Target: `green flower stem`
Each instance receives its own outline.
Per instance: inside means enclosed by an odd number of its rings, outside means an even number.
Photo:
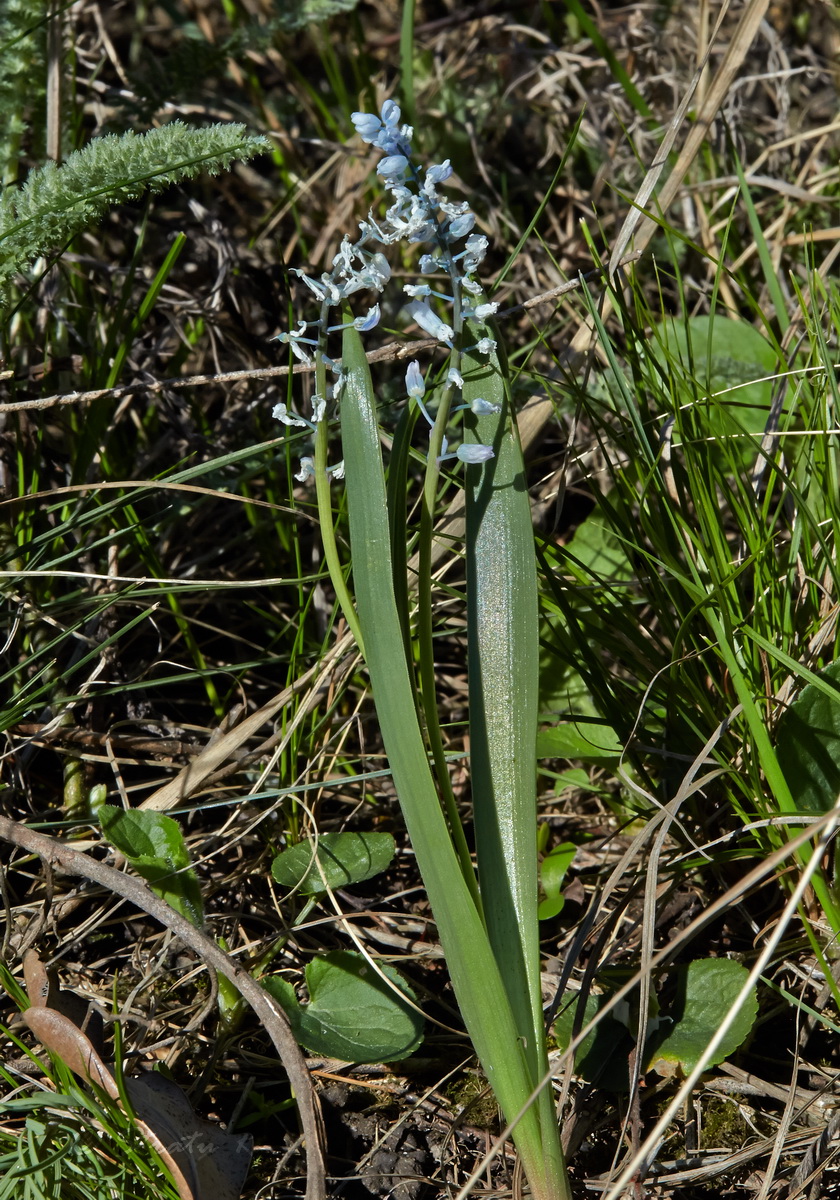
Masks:
[[[441,733],[437,704],[433,628],[432,583],[432,551],[439,471],[437,460],[441,452],[451,404],[452,387],[446,387],[440,401],[430,439],[421,510],[421,519],[418,552],[418,623],[419,669],[422,707],[440,793],[461,870],[479,913],[482,911],[479,888],[452,786]]]
[[[325,561],[339,605],[360,652],[364,655],[364,643],[354,604],[347,585],[336,542],[329,477],[327,472],[328,434],[328,422],[326,413],[318,423],[314,451],[315,485],[321,536]],[[329,305],[323,304],[321,312],[319,342],[317,349],[316,372],[316,395],[326,398],[327,390],[325,356]]]

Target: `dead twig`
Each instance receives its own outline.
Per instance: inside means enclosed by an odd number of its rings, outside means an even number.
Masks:
[[[122,897],[169,929],[207,964],[226,977],[255,1011],[275,1046],[295,1094],[304,1135],[307,1166],[306,1200],[325,1200],[325,1169],[323,1155],[323,1129],[319,1104],[303,1055],[291,1031],[286,1015],[260,985],[207,935],[196,928],[139,880],[70,848],[59,841],[5,817],[0,817],[0,838],[42,858],[45,862],[70,874],[83,877]]]

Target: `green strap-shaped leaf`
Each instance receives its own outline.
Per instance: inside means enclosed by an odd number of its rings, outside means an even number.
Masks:
[[[540,982],[536,805],[536,741],[538,714],[539,662],[537,582],[533,530],[521,449],[510,409],[504,374],[495,352],[487,356],[472,351],[463,355],[464,402],[471,406],[479,397],[500,410],[471,417],[466,441],[493,446],[494,458],[467,468],[466,497],[468,630],[471,764],[476,846],[484,914],[493,951],[503,970],[509,1001],[526,1050],[532,1079],[539,1080],[547,1069]],[[562,1159],[550,1094],[543,1095],[540,1110],[545,1127],[544,1151],[560,1174]],[[470,324],[468,337],[471,342],[487,335],[486,328]]]
[[[461,872],[441,808],[418,721],[392,583],[389,529],[384,476],[370,372],[358,332],[350,325],[343,334],[343,358],[346,380],[342,395],[342,433],[353,562],[353,580],[371,682],[384,743],[409,834],[437,925],[455,993],[472,1042],[507,1120],[517,1117],[532,1091],[532,1079],[502,979],[486,933]],[[558,1183],[551,1156],[545,1154],[537,1109],[532,1106],[521,1119],[514,1135],[536,1200],[554,1200],[569,1195],[563,1182]]]

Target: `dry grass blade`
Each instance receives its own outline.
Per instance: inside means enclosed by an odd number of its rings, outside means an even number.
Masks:
[[[348,634],[338,640],[325,658],[307,671],[270,701],[228,732],[210,741],[203,751],[175,777],[145,800],[138,808],[159,811],[170,809],[186,802],[203,784],[211,776],[222,767],[243,744],[278,713],[317,676],[322,676],[298,712],[289,732],[311,711],[329,685],[332,668],[339,664],[343,656],[353,645],[353,638]]]

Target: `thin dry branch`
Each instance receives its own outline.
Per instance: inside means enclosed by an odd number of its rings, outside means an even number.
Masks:
[[[139,880],[70,848],[52,837],[32,830],[6,817],[0,816],[0,838],[42,858],[51,866],[89,880],[122,897],[169,929],[205,962],[228,979],[255,1011],[274,1044],[294,1091],[304,1135],[307,1167],[306,1200],[325,1200],[325,1171],[323,1155],[323,1129],[318,1099],[302,1053],[292,1033],[286,1016],[264,989],[208,936],[196,928]]]

